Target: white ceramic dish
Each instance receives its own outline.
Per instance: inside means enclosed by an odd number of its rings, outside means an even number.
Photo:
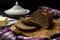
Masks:
[[[8,18],[7,21],[8,21],[7,25],[11,25],[17,22],[18,22],[18,20],[10,18]]]

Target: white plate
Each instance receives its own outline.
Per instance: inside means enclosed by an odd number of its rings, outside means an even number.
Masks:
[[[9,18],[6,20],[8,21],[7,25],[11,25],[19,21],[17,19]]]

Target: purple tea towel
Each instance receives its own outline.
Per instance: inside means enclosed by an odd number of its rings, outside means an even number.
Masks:
[[[21,36],[15,36],[12,31],[11,31],[9,27],[4,27],[6,28],[2,28],[0,31],[0,40],[44,40],[44,38],[33,38]]]
[[[57,37],[56,40],[60,40],[60,37]]]
[[[44,40],[44,38],[33,38],[29,37],[19,36],[16,38],[20,39],[24,40],[22,39],[27,40]]]
[[[16,40],[16,37],[10,29],[9,27],[5,27],[5,28],[0,29],[0,40]]]
[[[50,13],[54,16],[60,16],[60,10],[54,9],[49,7],[43,6],[41,6],[37,9],[41,10],[42,8],[44,11],[48,11],[48,13]]]

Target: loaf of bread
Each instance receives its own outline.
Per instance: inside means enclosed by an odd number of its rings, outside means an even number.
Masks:
[[[47,28],[52,27],[53,23],[53,19],[52,15],[47,12],[43,10],[39,10],[35,11],[33,14],[32,12],[31,19],[32,20],[36,23],[45,28]]]

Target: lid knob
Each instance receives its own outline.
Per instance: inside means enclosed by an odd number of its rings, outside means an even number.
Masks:
[[[19,5],[17,0],[15,4],[17,7]]]

